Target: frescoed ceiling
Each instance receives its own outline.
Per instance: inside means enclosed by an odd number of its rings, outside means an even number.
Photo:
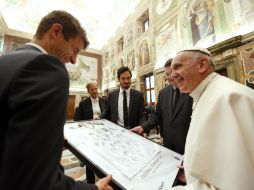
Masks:
[[[28,33],[34,34],[38,23],[42,17],[52,10],[65,10],[77,17],[82,24],[82,25],[86,30],[88,34],[88,38],[90,42],[89,48],[101,49],[108,39],[113,35],[116,30],[122,23],[125,19],[132,11],[141,0],[0,0],[0,10],[9,29],[21,31]]]

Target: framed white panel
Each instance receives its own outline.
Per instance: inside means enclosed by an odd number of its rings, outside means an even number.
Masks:
[[[182,160],[182,156],[174,152],[143,137],[121,127],[107,120],[95,120],[91,121],[84,121],[80,122],[66,123],[64,130],[64,134],[68,141],[68,143],[75,147],[86,159],[91,160],[95,167],[102,169],[105,174],[112,174],[113,180],[126,189],[130,190],[169,189],[172,185],[178,171],[177,166],[181,164]]]

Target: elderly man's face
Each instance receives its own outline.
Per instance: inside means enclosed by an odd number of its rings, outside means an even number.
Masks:
[[[200,82],[200,75],[198,67],[199,67],[198,61],[197,59],[193,59],[193,54],[192,56],[190,52],[182,52],[178,54],[177,54],[175,58],[173,60],[171,65],[172,71],[172,77],[176,83],[181,92],[185,93],[189,93],[193,91]]]
[[[88,92],[93,99],[96,99],[98,96],[98,92],[97,85],[95,84],[90,84]]]

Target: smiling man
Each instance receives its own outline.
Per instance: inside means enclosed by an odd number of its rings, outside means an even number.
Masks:
[[[172,76],[181,92],[189,93],[193,100],[193,109],[191,122],[186,140],[184,160],[184,166],[187,186],[177,186],[173,190],[206,190],[210,189],[233,190],[241,190],[243,189],[250,190],[254,189],[254,132],[254,91],[243,85],[220,75],[214,72],[215,68],[213,62],[213,58],[211,54],[207,49],[199,48],[194,48],[180,51],[173,60],[172,65]]]
[[[53,11],[44,17],[41,21],[32,42],[27,44],[17,51],[1,57],[0,62],[0,143],[0,190],[60,190],[108,190],[112,189],[108,184],[111,178],[111,175],[99,181],[96,185],[88,184],[79,181],[75,182],[73,179],[64,175],[64,171],[60,163],[61,156],[64,139],[63,136],[63,128],[65,121],[69,87],[69,78],[64,63],[70,62],[75,65],[77,55],[81,50],[86,48],[89,43],[87,39],[85,30],[82,28],[78,20],[68,13],[63,11]]]
[[[107,119],[114,123],[115,123],[125,128],[130,129],[134,127],[142,124],[145,120],[145,111],[143,93],[134,89],[130,89],[132,74],[129,68],[127,67],[122,67],[118,69],[117,73],[117,77],[119,81],[120,85],[120,88],[113,91],[109,93],[108,99],[108,103],[106,111],[104,112],[102,117]]]
[[[164,88],[159,92],[157,105],[156,106],[156,111],[149,117],[148,121],[145,122],[141,125],[130,130],[141,135],[146,129],[146,131],[150,130],[154,128],[159,124],[161,125],[163,140],[163,146],[183,155],[184,154],[184,150],[186,138],[191,118],[192,108],[192,98],[188,94],[182,93],[178,95],[179,97],[176,96],[179,91],[176,84],[171,76],[172,71],[171,66],[172,59],[168,59],[164,66],[165,72],[165,77],[169,85]]]

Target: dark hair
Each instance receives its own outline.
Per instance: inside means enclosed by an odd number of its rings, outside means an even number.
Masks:
[[[174,59],[170,58],[169,58],[164,65],[164,68],[171,66],[172,60]]]
[[[130,74],[132,78],[132,74],[131,71],[128,67],[124,66],[122,67],[120,67],[117,72],[117,78],[119,79],[121,74],[127,71],[130,73]]]
[[[85,29],[83,29],[79,21],[73,16],[67,12],[65,11],[56,10],[51,12],[50,13],[43,17],[39,24],[36,32],[35,35],[36,38],[41,39],[44,35],[50,28],[52,25],[57,23],[61,25],[62,27],[63,37],[64,35],[65,40],[69,40],[71,38],[75,37],[79,35],[83,38],[84,50],[89,44],[89,42],[86,35],[87,35]]]

